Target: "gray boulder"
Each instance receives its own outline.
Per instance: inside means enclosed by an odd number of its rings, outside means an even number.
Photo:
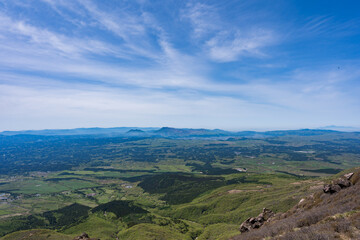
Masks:
[[[345,174],[344,177],[348,180],[352,179],[350,178],[355,174],[353,173],[347,173],[349,174]]]
[[[332,184],[328,184],[324,186],[323,191],[324,193],[328,193],[331,194],[339,192],[341,189],[346,188],[351,186],[352,184],[350,181],[350,180],[354,173],[348,173],[350,174],[346,174],[342,177],[338,179],[333,181]]]
[[[97,238],[90,238],[88,234],[84,232],[85,233],[83,233],[79,236],[74,238],[74,240],[101,240]]]
[[[241,233],[245,232],[250,231],[250,230],[259,228],[267,221],[272,217],[275,215],[274,212],[268,209],[264,208],[262,213],[260,213],[257,217],[253,217],[249,218],[241,224],[239,229]]]
[[[334,183],[340,186],[342,188],[346,188],[351,186],[352,185],[350,181],[348,179],[344,178],[341,178],[339,179]]]
[[[342,188],[338,185],[330,184],[326,185],[325,185],[323,189],[324,193],[328,193],[331,194],[339,192],[341,189]]]

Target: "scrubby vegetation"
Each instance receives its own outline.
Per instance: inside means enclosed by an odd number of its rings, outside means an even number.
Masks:
[[[28,229],[39,228],[62,229],[78,223],[87,218],[88,216],[89,207],[78,204],[75,203],[69,206],[52,211],[48,211],[41,214],[36,214],[25,217],[15,217],[11,220],[2,222],[0,226],[0,231],[2,234],[20,230],[24,230]]]
[[[160,175],[155,175],[144,179],[139,185],[142,188],[146,191],[150,193],[161,193],[166,194],[160,199],[164,200],[170,204],[177,204],[189,202],[201,194],[208,191],[219,187],[225,185],[224,179],[220,177],[198,177],[193,175],[175,174],[162,174]]]
[[[73,237],[50,230],[46,230],[40,229],[42,230],[37,230],[21,231],[11,234],[10,234],[5,237],[1,239],[3,240],[12,240],[17,239],[36,240],[73,240]]]
[[[71,225],[78,222],[82,219],[88,217],[88,212],[90,208],[91,207],[84,206],[76,203],[71,205],[57,210],[44,212],[42,215],[48,222],[48,225],[54,227],[54,228],[58,228]]]
[[[92,209],[93,214],[94,213],[100,211],[105,213],[107,212],[111,212],[115,214],[118,218],[126,216],[130,214],[142,213],[146,213],[147,211],[140,207],[136,206],[133,202],[129,201],[124,201],[116,200],[103,204],[102,204]]]

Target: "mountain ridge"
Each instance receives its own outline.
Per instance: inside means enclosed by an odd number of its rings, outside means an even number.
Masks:
[[[220,129],[190,128],[182,128],[164,127],[160,128],[150,127],[121,127],[105,128],[95,127],[93,128],[58,129],[31,130],[15,131],[6,131],[0,132],[0,135],[6,136],[27,135],[52,136],[90,136],[113,137],[121,136],[122,137],[161,137],[180,138],[213,137],[211,138],[218,137],[220,138],[225,137],[248,137],[255,138],[274,137],[287,135],[302,136],[307,136],[328,134],[335,133],[359,133],[357,132],[344,132],[326,129],[308,129],[286,130],[258,131],[228,131]]]

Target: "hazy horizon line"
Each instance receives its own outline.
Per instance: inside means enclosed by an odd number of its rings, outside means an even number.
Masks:
[[[259,132],[266,131],[280,131],[303,130],[307,129],[312,130],[330,130],[346,132],[355,132],[360,130],[360,127],[354,126],[341,126],[331,125],[329,126],[309,127],[303,126],[305,127],[289,128],[273,128],[269,127],[259,128],[254,127],[252,128],[223,128],[191,127],[186,127],[164,126],[109,126],[111,127],[105,126],[78,127],[62,128],[50,128],[28,129],[1,129],[0,134],[6,132],[13,132],[36,131],[52,131],[50,130],[56,131],[66,130],[89,129],[105,129],[126,128],[141,129],[146,128],[159,129],[167,127],[167,128],[182,129],[195,129],[216,130],[220,130],[232,132],[251,131]]]

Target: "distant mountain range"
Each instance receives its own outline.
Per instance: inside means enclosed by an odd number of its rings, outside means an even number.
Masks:
[[[211,137],[230,136],[236,134],[236,133],[226,131],[218,129],[211,130],[207,129],[198,129],[180,128],[176,128],[164,127],[156,131],[153,132],[157,135],[159,135],[165,137],[174,137],[172,136],[181,137]]]
[[[331,130],[340,131],[349,132],[360,131],[360,128],[359,127],[343,126],[331,125],[329,126],[321,127],[318,129],[327,130]]]
[[[116,127],[114,128],[87,128],[65,129],[28,130],[22,131],[6,131],[0,132],[0,135],[6,136],[23,135],[57,136],[87,136],[110,137],[155,137],[178,138],[226,138],[224,137],[261,138],[274,137],[288,135],[302,136],[321,135],[335,133],[339,133],[339,131],[324,129],[311,129],[289,130],[265,131],[266,132],[246,131],[234,132],[217,129],[202,129],[180,128],[175,128],[167,127],[157,128],[149,127],[145,128],[137,127]]]
[[[104,128],[100,128],[97,127],[93,128],[87,128],[65,129],[55,129],[35,130],[13,131],[6,131],[0,132],[1,135],[5,135],[9,136],[16,135],[33,135],[52,136],[56,136],[77,135],[95,135],[114,136],[125,135],[129,132],[138,130],[143,131],[152,131],[160,129],[158,128],[154,128],[148,127],[150,128],[128,127],[124,127]]]

